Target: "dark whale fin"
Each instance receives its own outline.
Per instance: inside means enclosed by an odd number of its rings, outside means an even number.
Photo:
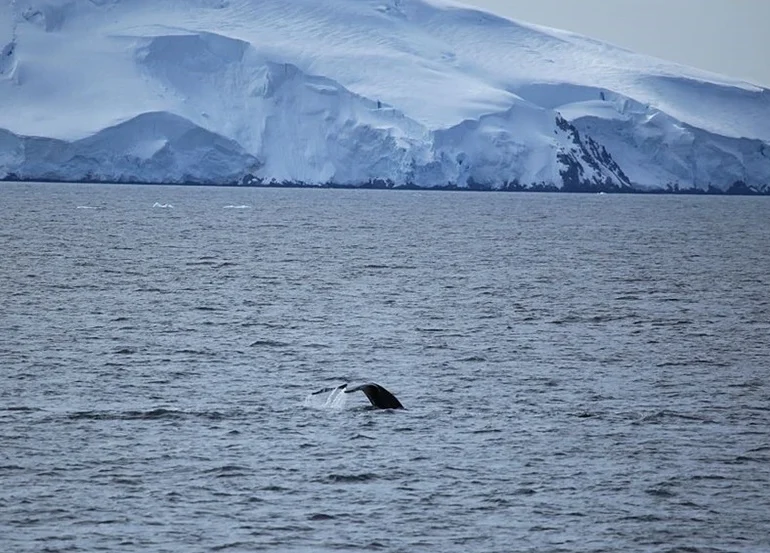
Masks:
[[[344,393],[352,393],[358,391],[363,391],[366,396],[374,407],[381,409],[405,409],[395,396],[383,387],[374,383],[365,384],[345,389]]]

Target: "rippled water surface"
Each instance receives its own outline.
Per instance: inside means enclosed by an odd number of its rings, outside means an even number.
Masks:
[[[156,552],[238,551],[537,552],[755,552],[770,551],[770,203],[767,198],[516,194],[5,184],[0,187],[0,551],[9,552],[73,551]],[[389,388],[408,410],[372,411],[361,392],[334,401],[311,391],[347,382],[375,381]]]

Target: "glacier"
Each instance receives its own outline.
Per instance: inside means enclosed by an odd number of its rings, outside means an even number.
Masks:
[[[693,191],[770,193],[770,89],[639,54],[569,32],[512,20],[446,0],[7,0],[0,8],[0,180],[396,187],[589,191]]]

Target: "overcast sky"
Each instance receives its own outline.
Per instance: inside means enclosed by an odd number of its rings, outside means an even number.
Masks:
[[[749,81],[770,88],[770,0],[459,0],[464,3],[477,6],[512,18],[577,32],[633,50]]]

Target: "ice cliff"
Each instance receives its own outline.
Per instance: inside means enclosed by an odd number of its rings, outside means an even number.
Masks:
[[[0,178],[115,182],[226,183],[588,190],[687,189],[770,193],[770,91],[757,86],[637,54],[574,34],[510,20],[443,0],[25,0],[10,0],[0,7]]]

